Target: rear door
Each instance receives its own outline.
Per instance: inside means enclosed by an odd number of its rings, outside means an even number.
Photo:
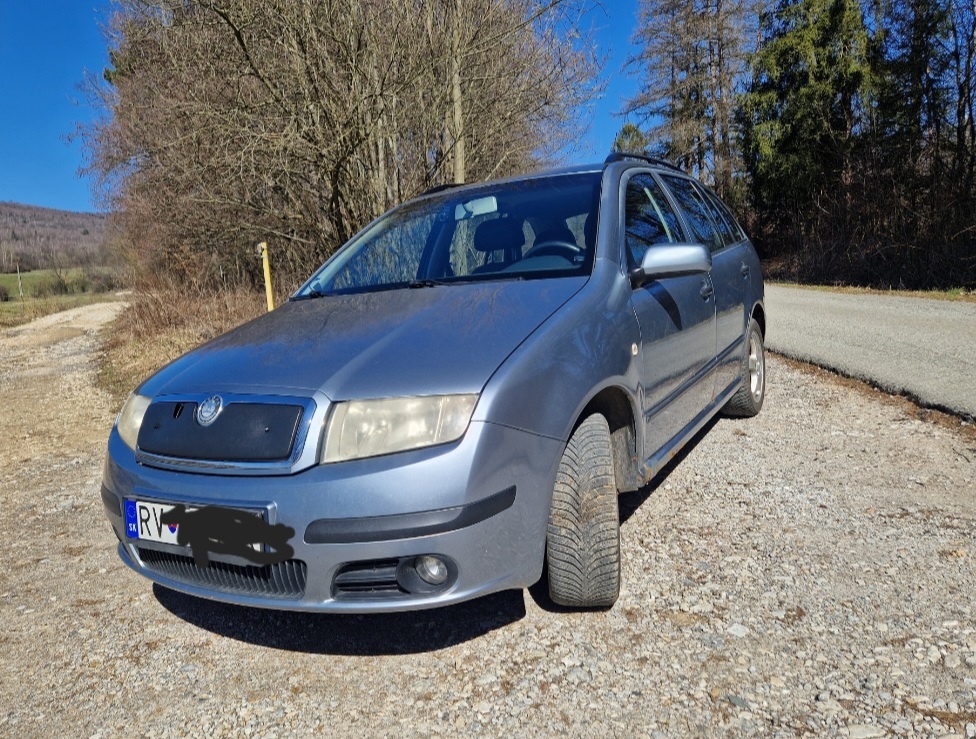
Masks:
[[[715,376],[715,394],[720,396],[741,380],[741,366],[747,347],[747,336],[751,306],[748,301],[751,290],[753,252],[744,232],[727,209],[716,196],[696,183],[706,198],[723,236],[724,248],[713,254],[712,274],[716,292],[717,320],[717,364]]]
[[[714,357],[715,368],[710,383],[709,402],[739,380],[745,331],[744,316],[744,300],[749,277],[742,258],[746,245],[744,235],[732,219],[722,213],[719,201],[696,181],[680,175],[662,174],[662,178],[684,212],[695,239],[709,247],[713,261],[711,276],[715,290],[716,334]]]

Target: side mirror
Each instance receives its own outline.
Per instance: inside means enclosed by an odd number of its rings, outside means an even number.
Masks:
[[[630,278],[633,287],[638,287],[654,279],[707,273],[711,270],[712,262],[711,254],[707,247],[698,243],[669,243],[650,247],[645,253],[640,266],[631,271]]]

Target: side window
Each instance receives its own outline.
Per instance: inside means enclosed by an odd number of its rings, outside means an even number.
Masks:
[[[710,209],[703,197],[690,179],[668,175],[661,175],[667,185],[684,211],[695,239],[705,245],[713,252],[722,249],[724,245],[722,234],[709,213]]]
[[[727,208],[722,205],[717,196],[705,188],[701,187],[699,183],[695,183],[697,190],[702,194],[711,213],[713,220],[719,228],[726,246],[736,243],[741,240],[734,220],[728,212]]]
[[[655,244],[676,242],[684,239],[678,220],[662,189],[655,179],[649,174],[637,174],[629,180],[625,194],[625,228],[628,257],[631,267],[639,265],[647,249]]]
[[[726,205],[713,194],[709,193],[711,197],[711,201],[723,216],[729,225],[733,236],[733,244],[745,240],[747,236]]]

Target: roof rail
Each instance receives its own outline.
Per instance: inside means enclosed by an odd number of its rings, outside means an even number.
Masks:
[[[644,155],[634,153],[614,151],[609,154],[603,164],[609,164],[614,162],[630,160],[637,160],[660,166],[666,167],[680,172],[682,171],[678,166],[665,160],[654,158]]]

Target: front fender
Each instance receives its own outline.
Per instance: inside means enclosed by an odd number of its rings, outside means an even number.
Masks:
[[[630,303],[631,289],[628,281],[612,264],[598,260],[593,275],[581,291],[530,335],[493,375],[487,383],[474,419],[496,423],[567,442],[580,414],[593,397],[608,386],[622,387],[627,393],[634,408],[639,389],[638,360],[631,348],[640,343],[639,328]]]

